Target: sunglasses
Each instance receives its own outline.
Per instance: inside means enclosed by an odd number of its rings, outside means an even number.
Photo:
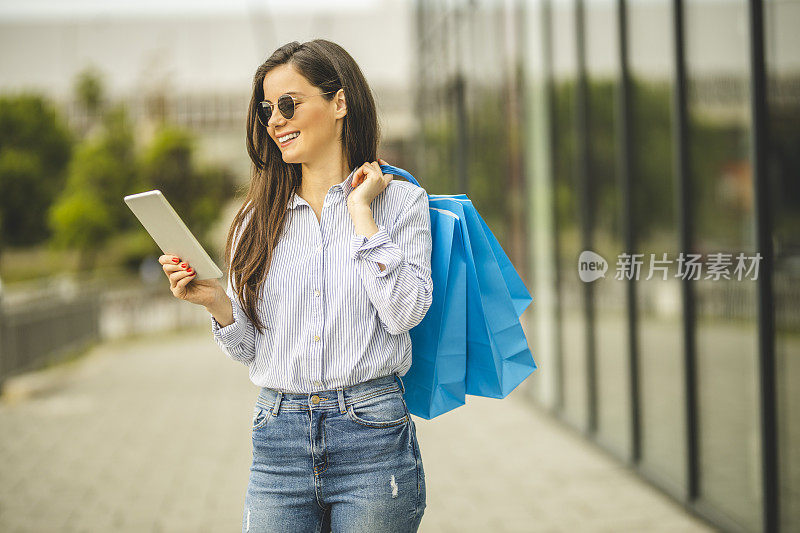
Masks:
[[[283,94],[278,98],[277,105],[279,111],[285,119],[292,119],[295,111],[296,101],[295,97],[289,94]],[[272,115],[274,103],[265,100],[258,103],[256,107],[257,111],[257,117],[262,126],[267,127],[267,124]],[[336,91],[330,91],[313,95],[302,97],[303,99],[326,94],[337,92],[338,88]]]

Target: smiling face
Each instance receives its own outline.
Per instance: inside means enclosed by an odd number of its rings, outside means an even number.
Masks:
[[[331,95],[319,96],[324,90],[314,86],[290,64],[282,64],[267,73],[263,81],[264,99],[273,103],[273,111],[267,125],[268,134],[280,149],[285,163],[308,163],[319,157],[327,157],[341,150],[340,141],[341,119],[346,113],[343,90],[333,93],[334,99],[329,101],[325,99]],[[277,108],[278,98],[287,92],[295,97],[295,110],[292,119],[286,119]],[[298,136],[287,142],[281,143],[278,138],[293,132],[299,132]]]

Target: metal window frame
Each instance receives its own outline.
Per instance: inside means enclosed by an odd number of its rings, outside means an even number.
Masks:
[[[769,184],[766,169],[769,144],[764,46],[764,0],[748,0],[751,138],[756,246],[763,257],[757,286],[758,370],[763,505],[762,510],[762,531],[778,532],[780,527],[776,384],[772,230],[768,201]],[[603,443],[597,434],[597,378],[595,369],[594,300],[591,284],[585,284],[584,313],[586,320],[587,407],[588,429],[580,432],[613,458],[628,464],[642,477],[689,512],[729,531],[742,531],[740,527],[699,496],[699,446],[695,296],[690,280],[682,280],[684,385],[686,392],[683,408],[686,426],[686,486],[672,486],[642,465],[641,418],[637,305],[635,283],[629,283],[626,292],[630,375],[631,443],[629,457],[620,457],[619,452]],[[695,233],[689,162],[690,129],[688,121],[687,78],[685,39],[685,0],[672,0],[673,18],[672,34],[675,71],[673,97],[674,172],[679,246],[685,251],[693,250]],[[620,63],[617,113],[619,170],[621,177],[624,236],[626,249],[634,251],[637,241],[632,210],[634,137],[632,115],[632,90],[629,66],[628,17],[628,0],[617,0]],[[574,0],[577,60],[576,121],[570,127],[576,127],[578,156],[577,167],[580,206],[584,208],[581,222],[582,244],[590,250],[592,238],[591,172],[587,81],[584,34],[585,27],[584,0]],[[547,126],[554,142],[557,127],[554,107],[553,36],[553,17],[551,0],[539,0],[542,16],[541,38],[547,99]],[[555,353],[555,402],[548,412],[568,427],[579,431],[568,419],[564,410],[565,378],[563,368],[563,309],[558,297],[553,308]],[[562,285],[558,213],[553,209],[555,295],[559,294]],[[466,154],[463,140],[458,140],[456,166],[464,165]],[[549,155],[551,169],[558,147],[554,145]],[[552,190],[556,195],[557,177],[551,174]],[[417,10],[422,11],[422,0],[417,0]],[[418,16],[417,25],[422,26],[425,22]]]
[[[764,266],[757,281],[757,294],[759,397],[762,475],[762,526],[764,531],[778,532],[781,527],[778,458],[779,451],[777,421],[775,344],[774,291],[773,284],[774,256],[772,242],[772,222],[769,206],[769,187],[767,165],[769,141],[765,55],[764,50],[764,0],[748,0],[748,13],[750,44],[751,149],[754,201],[756,247],[763,257]]]
[[[577,74],[575,99],[576,107],[575,111],[576,147],[577,158],[576,165],[578,192],[579,220],[581,236],[581,243],[583,250],[593,250],[593,231],[594,215],[592,170],[589,134],[591,126],[589,112],[589,100],[585,37],[586,29],[584,0],[574,0],[575,17],[576,55]],[[585,325],[585,354],[587,398],[586,415],[586,432],[594,438],[598,436],[598,405],[596,359],[596,341],[594,311],[594,285],[590,283],[582,283],[583,310]]]
[[[768,139],[764,53],[763,0],[749,0],[750,54],[750,94],[754,203],[756,227],[756,246],[764,258],[758,281],[758,368],[763,502],[762,513],[762,531],[778,532],[780,527],[777,425],[776,413],[774,305],[772,280],[773,276],[772,223],[769,213],[766,163]],[[639,357],[635,285],[629,282],[627,292],[629,334],[628,338],[631,402],[631,450],[628,458],[598,439],[593,296],[591,289],[584,291],[587,347],[587,389],[588,437],[606,453],[634,468],[637,473],[692,514],[729,531],[743,531],[742,527],[699,497],[699,446],[695,295],[690,280],[681,280],[681,293],[683,313],[686,446],[686,487],[672,486],[642,465]],[[672,0],[675,73],[673,97],[673,133],[679,246],[682,250],[691,251],[694,246],[694,207],[692,202],[689,163],[689,133],[685,36],[685,0]],[[620,53],[618,124],[620,134],[619,159],[622,176],[623,216],[626,249],[633,250],[637,242],[632,217],[632,160],[633,148],[631,96],[627,32],[627,0],[617,0]],[[591,170],[589,164],[589,126],[584,34],[585,26],[583,0],[575,0],[575,21],[578,68],[576,133],[578,142],[579,193],[583,210],[582,239],[585,249],[591,249]],[[541,38],[550,52],[552,28]],[[552,413],[569,426],[561,409],[554,409]],[[549,3],[545,1],[548,25],[552,24]],[[555,317],[561,332],[563,316]],[[557,386],[564,388],[564,379],[561,375]],[[563,391],[559,390],[558,397],[563,399]]]
[[[673,109],[675,158],[674,167],[678,186],[676,192],[676,207],[678,211],[679,239],[680,249],[688,253],[694,250],[694,212],[692,202],[688,151],[689,143],[687,80],[685,45],[684,0],[673,0],[673,36],[675,71],[675,79]],[[684,388],[686,395],[684,406],[686,449],[686,479],[685,496],[688,503],[696,501],[699,489],[699,437],[697,427],[697,394],[695,294],[690,280],[681,278],[681,288],[683,319],[684,373]]]

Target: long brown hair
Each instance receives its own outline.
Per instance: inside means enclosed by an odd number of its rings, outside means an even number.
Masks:
[[[280,47],[256,70],[248,112],[246,145],[252,164],[248,190],[242,206],[236,214],[228,233],[225,251],[225,264],[241,307],[257,329],[263,333],[264,326],[256,310],[259,292],[269,270],[274,249],[281,237],[287,212],[287,205],[301,183],[302,173],[300,163],[284,163],[280,150],[256,116],[256,106],[264,100],[263,83],[266,74],[278,65],[290,64],[322,93],[333,91],[321,97],[330,101],[339,89],[345,89],[347,112],[343,119],[341,142],[350,169],[375,160],[380,132],[373,95],[360,69],[352,57],[339,45],[323,39],[316,39],[305,43],[291,42]],[[237,240],[236,234],[244,223],[244,228]]]

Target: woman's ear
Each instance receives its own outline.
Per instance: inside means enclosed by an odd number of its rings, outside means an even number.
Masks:
[[[347,108],[345,94],[343,89],[340,89],[335,96],[335,103],[336,101],[335,110],[335,118],[340,118],[344,117],[347,113]]]

